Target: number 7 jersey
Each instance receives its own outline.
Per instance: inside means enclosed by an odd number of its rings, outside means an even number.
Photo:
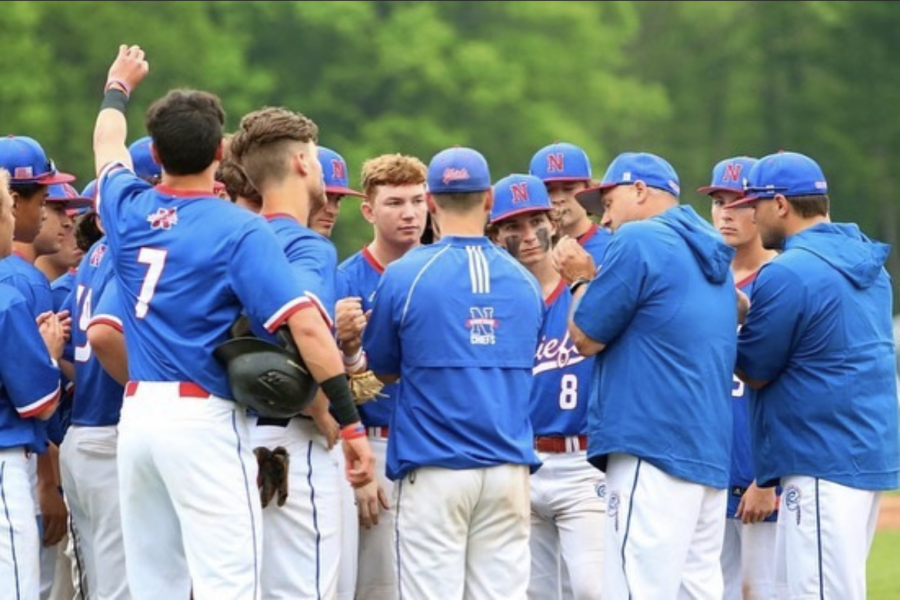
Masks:
[[[196,383],[215,396],[231,398],[225,370],[213,357],[213,349],[229,337],[229,329],[244,308],[252,320],[262,323],[271,334],[294,312],[313,305],[294,275],[278,241],[268,224],[259,216],[212,195],[211,191],[186,192],[159,185],[154,188],[121,165],[111,164],[99,176],[97,201],[113,262],[129,361],[129,378],[138,381],[183,381]]]

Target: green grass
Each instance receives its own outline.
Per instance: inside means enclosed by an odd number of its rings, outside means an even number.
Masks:
[[[885,530],[877,532],[869,555],[867,569],[867,600],[895,600],[900,598],[900,580],[897,570],[900,559],[900,531]]]

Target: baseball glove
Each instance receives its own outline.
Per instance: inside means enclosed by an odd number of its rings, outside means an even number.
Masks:
[[[283,506],[288,496],[288,482],[289,454],[284,447],[278,445],[274,450],[261,446],[254,449],[258,464],[257,484],[259,490],[262,507],[266,508],[277,495],[276,503],[279,507]]]
[[[375,375],[370,369],[366,371],[349,375],[351,392],[357,405],[362,404],[380,397],[383,398],[388,396],[380,392],[384,385]]]

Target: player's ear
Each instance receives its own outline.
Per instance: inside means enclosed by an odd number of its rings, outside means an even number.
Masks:
[[[428,210],[428,212],[432,214],[436,214],[437,206],[435,202],[431,193],[426,193],[426,203]]]
[[[489,189],[485,192],[484,201],[484,206],[485,212],[489,214],[491,212],[494,202],[493,189]]]
[[[222,138],[217,148],[215,156],[215,161],[220,162],[223,160],[225,154],[226,144],[226,138]],[[153,160],[159,164],[156,156],[151,142],[151,151],[153,158]]]
[[[368,223],[374,224],[375,217],[374,216],[374,208],[370,202],[368,198],[365,198],[360,204],[360,209],[363,216]]]
[[[776,203],[777,214],[782,217],[787,216],[792,208],[790,203],[784,195],[780,194],[776,194],[772,201]]]

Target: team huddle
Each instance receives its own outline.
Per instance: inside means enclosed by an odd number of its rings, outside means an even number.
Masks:
[[[111,65],[92,140],[96,178],[78,192],[34,138],[18,135],[0,141],[0,599],[216,599],[501,600],[866,598],[866,564],[883,491],[900,487],[900,442],[888,246],[865,236],[855,224],[831,223],[826,177],[813,158],[794,152],[725,158],[711,169],[709,220],[680,202],[680,179],[669,161],[648,152],[622,152],[596,180],[587,153],[571,143],[555,142],[537,150],[523,172],[495,178],[484,155],[471,147],[447,147],[427,161],[400,152],[372,157],[362,164],[359,192],[348,185],[348,166],[339,152],[319,145],[319,127],[305,114],[274,106],[251,111],[227,134],[221,100],[210,92],[176,88],[151,104],[146,113],[147,135],[128,147],[127,101],[150,70],[142,48],[123,45]],[[374,236],[364,248],[341,262],[330,238],[345,199],[356,198]]]

